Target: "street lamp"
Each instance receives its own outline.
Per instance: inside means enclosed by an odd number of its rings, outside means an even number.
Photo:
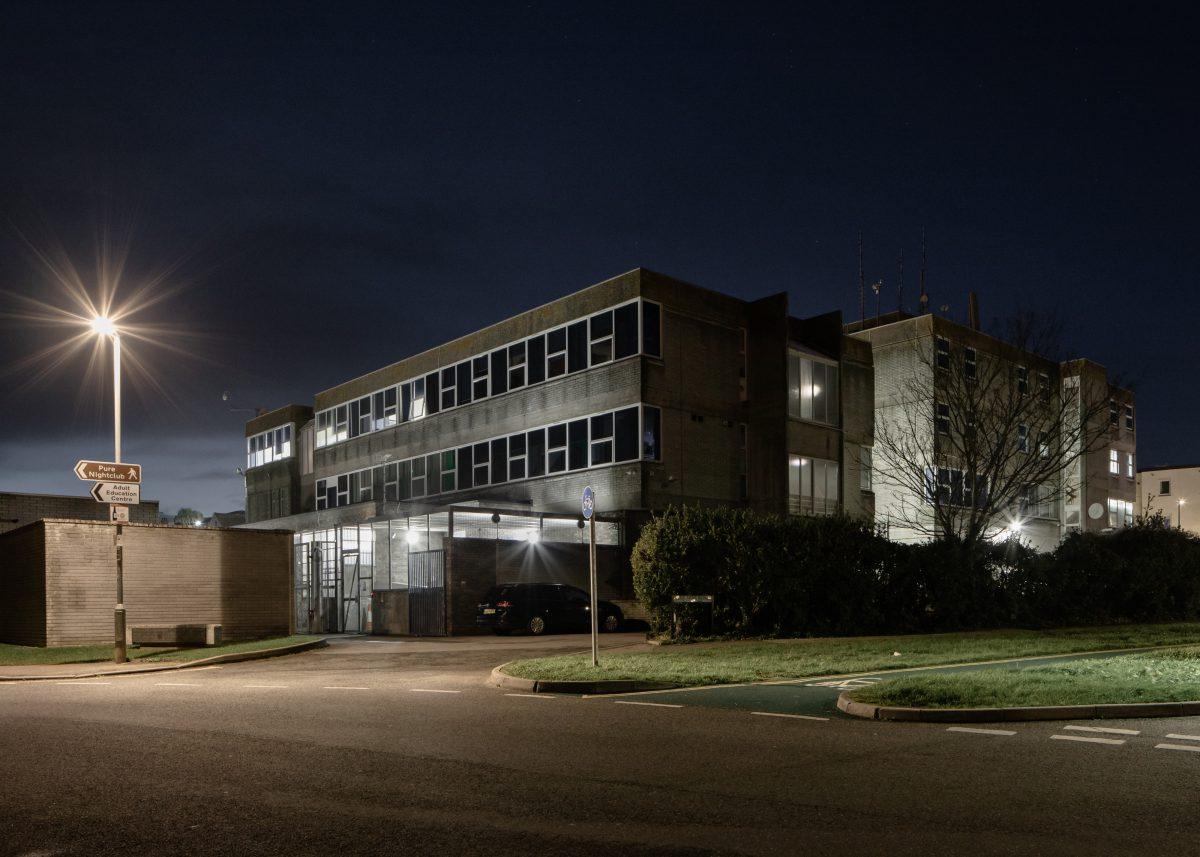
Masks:
[[[90,327],[98,336],[108,338],[112,343],[113,348],[114,438],[114,463],[121,463],[121,341],[117,325],[107,316],[94,316],[90,322]],[[123,600],[123,548],[120,542],[121,526],[118,522],[116,529],[116,602],[114,610],[114,662],[123,663],[127,661],[126,640],[126,615]]]
[[[1182,506],[1186,504],[1186,498],[1180,498],[1177,503],[1177,528],[1182,529]]]

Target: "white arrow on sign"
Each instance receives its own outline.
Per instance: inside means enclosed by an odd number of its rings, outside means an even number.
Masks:
[[[91,494],[97,502],[114,504],[131,505],[138,505],[140,501],[140,485],[136,483],[118,483],[98,482],[91,488]]]

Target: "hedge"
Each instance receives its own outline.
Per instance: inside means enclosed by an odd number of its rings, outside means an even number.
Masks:
[[[650,615],[653,632],[682,638],[704,632],[724,636],[806,636],[961,630],[1011,625],[1040,626],[1200,619],[1200,538],[1158,525],[1142,524],[1106,535],[1072,534],[1053,553],[1039,555],[1011,540],[970,552],[960,543],[942,541],[916,545],[895,544],[877,535],[869,523],[846,517],[803,517],[767,515],[726,507],[679,507],[654,517],[644,528],[632,554],[635,593]],[[674,595],[713,595],[710,627],[706,608],[684,608],[671,603]]]

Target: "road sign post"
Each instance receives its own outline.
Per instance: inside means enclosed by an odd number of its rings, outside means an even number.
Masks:
[[[595,507],[595,495],[591,486],[586,486],[583,492],[582,503],[582,512],[584,519],[588,521],[590,534],[589,545],[589,579],[590,601],[591,635],[592,665],[598,668],[598,637],[599,629],[596,562],[596,537],[594,513]]]

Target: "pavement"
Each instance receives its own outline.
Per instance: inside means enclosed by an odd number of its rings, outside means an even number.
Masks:
[[[587,649],[587,636],[419,641],[342,637],[323,649],[286,657],[154,674],[0,685],[0,855],[181,854],[735,854],[1070,854],[1193,853],[1200,825],[1194,797],[1200,782],[1200,718],[1007,725],[1004,729],[885,723],[842,718],[809,700],[838,690],[813,682],[726,688],[727,697],[701,690],[601,698],[507,692],[486,684],[491,667],[516,657]],[[603,637],[607,646],[637,645],[640,635]]]

